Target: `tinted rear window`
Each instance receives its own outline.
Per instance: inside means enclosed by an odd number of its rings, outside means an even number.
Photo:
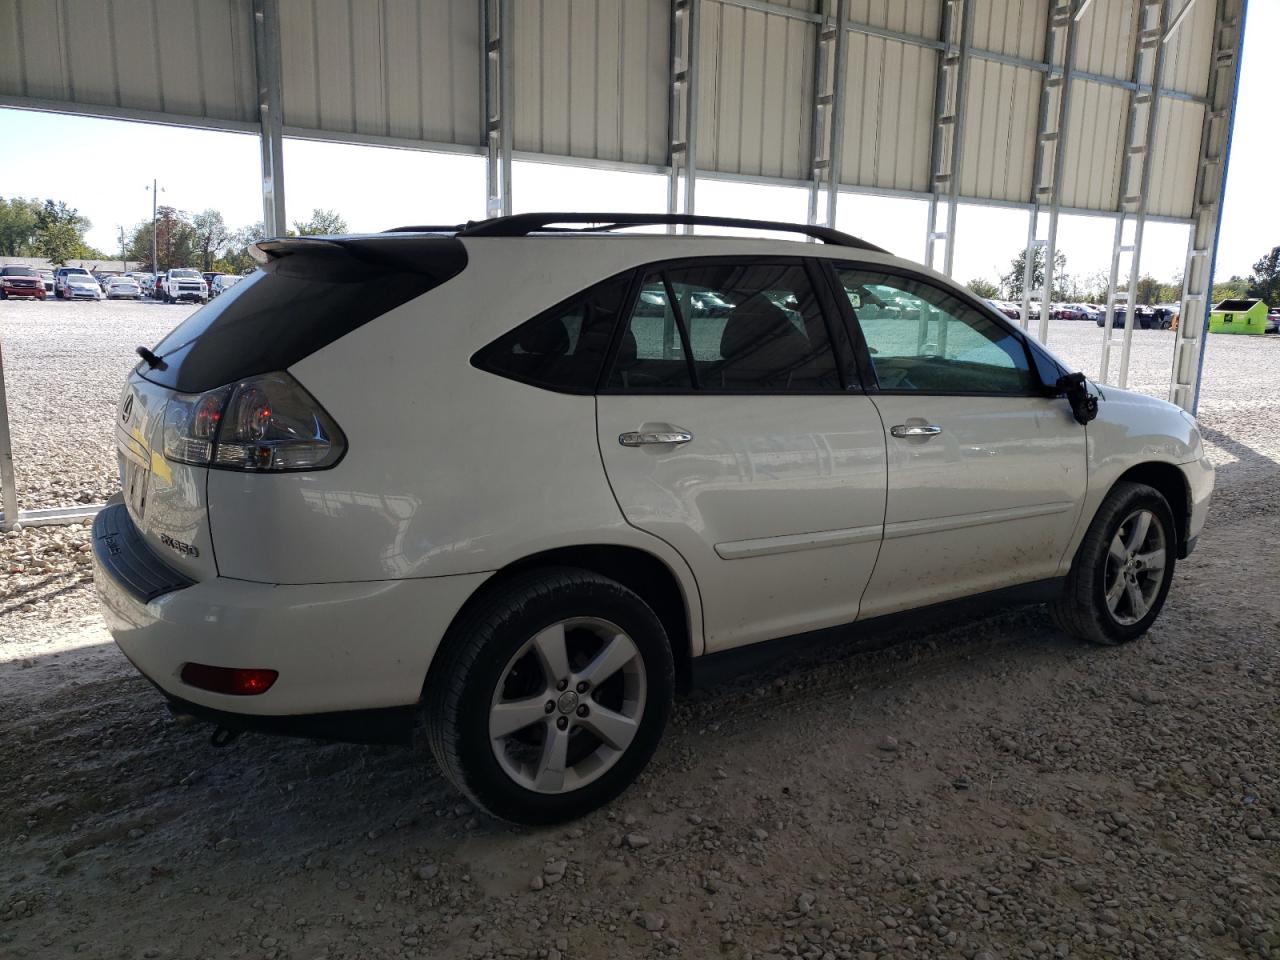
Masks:
[[[522,324],[477,352],[472,361],[475,366],[496,374],[552,390],[580,393],[593,392],[620,311],[629,288],[632,272],[628,272],[597,284]]]
[[[197,311],[171,332],[153,351],[165,361],[165,369],[140,367],[145,378],[183,392],[200,392],[255,374],[284,369],[383,314],[423,294],[461,272],[467,261],[462,242],[449,238],[397,238],[383,240],[348,241],[342,249],[325,248],[290,254],[272,261]]]
[[[35,270],[31,268],[19,266],[8,266],[0,270],[0,275],[9,276],[15,276],[34,277],[38,276]]]

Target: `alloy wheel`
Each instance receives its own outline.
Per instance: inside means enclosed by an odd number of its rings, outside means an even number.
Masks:
[[[647,680],[643,658],[635,642],[618,626],[602,619],[585,617],[564,620],[551,624],[524,643],[503,668],[491,702],[488,729],[493,754],[506,774],[523,787],[539,793],[558,794],[581,788],[603,775],[622,757],[639,730],[645,705]]]
[[[1121,524],[1109,544],[1104,573],[1105,598],[1108,610],[1117,623],[1127,626],[1136,623],[1145,617],[1154,605],[1163,581],[1166,563],[1166,539],[1163,525],[1151,510],[1139,509],[1130,514]]]

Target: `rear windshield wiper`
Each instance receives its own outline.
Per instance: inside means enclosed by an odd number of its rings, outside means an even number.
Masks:
[[[142,360],[147,363],[150,369],[167,369],[167,366],[160,357],[144,346],[138,346],[135,351]]]

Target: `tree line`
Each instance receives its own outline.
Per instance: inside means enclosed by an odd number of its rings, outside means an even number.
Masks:
[[[203,270],[240,274],[255,266],[247,247],[266,233],[261,222],[230,230],[221,213],[211,208],[194,214],[168,206],[157,207],[154,229],[151,219],[140,222],[125,233],[119,254],[108,254],[87,243],[86,234],[93,227],[90,220],[64,202],[48,199],[0,197],[0,256],[44,258],[57,265],[72,260],[97,260],[116,259],[137,261],[156,273],[175,267],[196,267]],[[295,221],[285,235],[321,235],[347,232],[346,221],[334,211],[316,208],[307,221]],[[155,236],[156,264],[152,264],[152,232]]]
[[[1212,295],[1213,303],[1232,298],[1259,298],[1272,307],[1280,306],[1280,247],[1276,247],[1255,263],[1249,278],[1236,277],[1214,284]],[[1101,270],[1085,275],[1068,274],[1066,256],[1057,250],[1054,259],[1054,275],[1051,299],[1056,302],[1079,302],[1102,303],[1106,301],[1109,279],[1108,271]],[[996,282],[983,278],[972,279],[965,285],[975,294],[984,298],[1020,301],[1023,295],[1026,258],[1025,251],[1020,251],[1011,261],[1010,270]],[[1182,300],[1183,278],[1180,271],[1169,281],[1161,281],[1147,274],[1138,280],[1135,302],[1142,304],[1172,303]],[[1032,291],[1043,290],[1045,256],[1044,247],[1036,248],[1033,260]],[[1127,292],[1127,282],[1117,285],[1117,292]]]
[[[154,225],[150,219],[137,224],[126,238],[120,258],[143,263],[145,268],[160,272],[175,267],[195,267],[201,270],[240,274],[252,268],[255,264],[247,249],[251,244],[265,235],[264,225],[260,222],[231,230],[220,212],[212,208],[196,213],[190,213],[168,206],[157,207]],[[293,228],[284,232],[287,237],[344,233],[348,229],[345,220],[334,211],[316,208],[308,221],[294,221]],[[157,264],[152,266],[153,232]]]
[[[92,225],[89,220],[64,202],[45,199],[15,197],[8,199],[0,197],[0,256],[45,258],[58,265],[72,259],[106,259],[107,255],[89,245],[84,237]]]

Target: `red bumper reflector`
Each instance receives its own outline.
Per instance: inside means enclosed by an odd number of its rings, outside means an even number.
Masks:
[[[183,683],[208,691],[230,695],[259,695],[269,690],[278,677],[278,671],[267,669],[228,668],[189,662],[183,665],[180,676]]]

